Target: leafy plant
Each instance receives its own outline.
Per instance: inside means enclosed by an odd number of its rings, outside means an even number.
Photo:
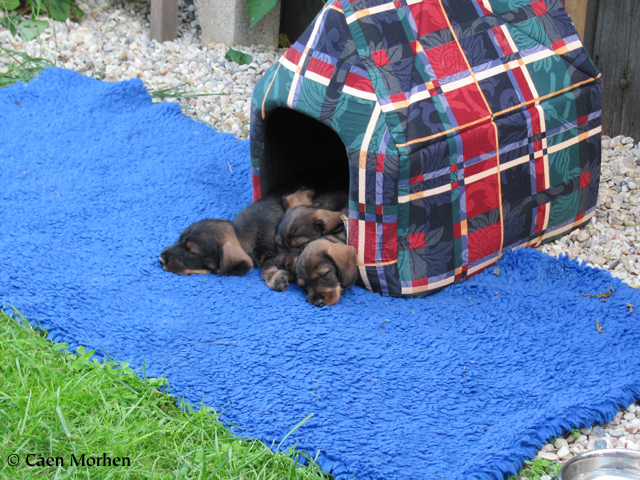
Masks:
[[[287,35],[283,33],[280,33],[278,41],[278,47],[281,48],[288,48],[292,45]]]
[[[525,466],[517,475],[513,475],[507,480],[517,480],[521,477],[526,477],[532,480],[539,480],[541,476],[546,475],[555,477],[561,468],[561,464],[553,462],[540,458],[537,458],[531,461],[525,461]]]
[[[50,26],[48,20],[29,19],[20,21],[17,25],[17,31],[24,40],[27,41],[37,37],[40,33],[44,32]]]
[[[224,57],[229,60],[237,63],[240,65],[250,64],[253,60],[252,56],[248,54],[232,49],[234,48],[229,48]]]
[[[74,0],[0,0],[0,10],[4,10],[5,14],[4,17],[0,18],[0,23],[9,29],[13,35],[19,34],[26,42],[36,37],[50,26],[48,21],[40,18],[41,13],[46,12],[53,19],[59,21],[64,21],[68,18],[72,17],[78,19],[83,18],[85,14],[76,3]]]
[[[23,52],[0,48],[0,57],[5,61],[0,63],[8,63],[5,71],[0,70],[0,88],[6,87],[18,81],[28,82],[42,70],[45,68],[53,65],[52,61],[37,57],[32,57]]]
[[[0,8],[9,11],[17,9],[20,5],[20,1],[18,0],[0,0]]]

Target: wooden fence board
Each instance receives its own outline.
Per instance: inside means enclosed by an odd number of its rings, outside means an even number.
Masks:
[[[565,0],[565,7],[577,30],[581,38],[584,39],[587,11],[588,0]]]
[[[624,78],[627,82],[627,87],[622,90],[623,95],[621,121],[620,129],[618,133],[632,136],[636,141],[640,141],[640,2],[637,0],[629,0],[631,11],[628,21],[630,25],[630,35],[627,65],[624,71]]]
[[[174,40],[177,36],[178,12],[178,0],[151,0],[150,25],[150,38],[162,42],[170,40]]]
[[[606,9],[602,5],[598,10],[597,29],[594,44],[592,57],[598,69],[602,72],[604,88],[603,97],[603,130],[608,134],[615,135],[623,133],[630,135],[630,131],[622,130],[630,122],[624,122],[622,116],[627,88],[623,88],[624,84],[620,81],[626,78],[629,83],[629,64],[632,42],[638,43],[637,32],[632,31],[633,21],[639,19],[633,17],[634,10],[637,18],[638,3],[634,0],[606,0]],[[630,114],[630,110],[638,107],[628,106],[626,115]]]

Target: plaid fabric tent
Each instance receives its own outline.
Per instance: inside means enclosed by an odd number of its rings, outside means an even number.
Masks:
[[[290,109],[318,120],[338,134],[348,155],[350,190],[348,242],[357,248],[361,281],[368,289],[392,296],[423,296],[474,274],[495,263],[504,249],[540,245],[587,223],[595,213],[600,173],[601,80],[560,0],[353,0],[333,0],[327,4],[304,34],[264,76],[254,90],[251,126],[251,157],[255,200],[265,191],[263,172],[274,170],[277,157],[264,155],[269,140],[270,115],[276,109]],[[299,161],[303,166],[306,158],[301,151]]]

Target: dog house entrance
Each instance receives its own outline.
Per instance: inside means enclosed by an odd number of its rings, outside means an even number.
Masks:
[[[279,107],[270,112],[265,120],[264,139],[264,148],[260,163],[261,193],[264,195],[275,189],[289,185],[302,185],[326,191],[349,189],[349,163],[346,148],[338,134],[328,126],[313,118],[290,109]]]

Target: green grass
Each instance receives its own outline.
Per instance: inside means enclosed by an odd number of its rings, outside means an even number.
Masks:
[[[102,364],[90,361],[92,353],[79,349],[80,355],[69,353],[65,344],[53,344],[45,339],[45,333],[24,324],[19,324],[0,310],[0,480],[56,479],[154,479],[323,480],[330,478],[312,460],[307,467],[297,468],[293,459],[300,454],[294,451],[274,453],[261,442],[239,437],[229,432],[212,408],[202,407],[196,410],[190,404],[180,408],[175,398],[156,389],[164,384],[164,379],[139,378],[126,362],[108,361]],[[78,460],[82,455],[102,457],[103,452],[108,457],[130,458],[130,467],[84,467],[71,465],[72,453]],[[522,476],[537,480],[542,475],[556,475],[561,465],[540,459],[525,463],[523,470],[508,480],[516,480]],[[39,458],[62,458],[64,466],[30,466],[26,464],[26,454],[31,454],[30,463],[37,463]],[[20,456],[16,467],[7,465],[8,457],[13,454]]]
[[[531,480],[539,480],[541,476],[546,475],[552,477],[556,477],[561,468],[561,464],[543,459],[537,458],[531,461],[525,461],[524,469],[519,472],[517,476],[512,476],[507,480],[516,480],[521,477],[525,477]]]
[[[91,352],[80,351],[81,356],[67,352],[64,344],[52,344],[44,338],[43,332],[17,323],[0,310],[0,479],[14,480],[43,479],[239,479],[302,479],[319,480],[328,478],[314,462],[298,469],[293,459],[300,454],[294,451],[274,453],[261,442],[241,438],[229,432],[212,409],[205,407],[196,410],[190,406],[178,407],[174,398],[157,390],[156,386],[164,382],[160,379],[141,379],[125,363],[107,362],[103,364],[90,362]],[[72,454],[78,460],[83,455],[102,458],[103,453],[109,458],[130,458],[130,467],[86,467],[72,465]],[[26,462],[27,453],[31,464],[61,457],[64,466],[45,466],[29,466]],[[8,457],[13,454],[18,455],[18,466],[8,466]]]
[[[4,48],[0,48],[0,89],[18,82],[16,81],[28,82],[37,75],[45,68],[54,65],[50,61],[42,58],[32,57],[23,52],[8,49]]]

